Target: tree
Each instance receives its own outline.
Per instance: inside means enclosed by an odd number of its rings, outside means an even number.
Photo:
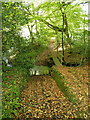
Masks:
[[[70,46],[70,49],[73,44],[73,42],[72,38],[74,38],[76,32],[77,34],[80,30],[81,25],[82,26],[83,20],[81,12],[83,12],[83,10],[81,9],[79,4],[76,4],[72,5],[72,2],[46,2],[42,4],[37,8],[40,11],[42,11],[39,16],[34,16],[36,20],[37,19],[42,22],[46,24],[47,26],[55,31],[56,31],[56,35],[58,30],[58,32],[62,32],[62,46],[63,52],[62,52],[64,56],[64,44],[63,44],[66,38],[67,44],[71,45]],[[83,31],[82,27],[81,29],[81,31]],[[65,34],[64,38],[63,35],[63,34]],[[63,59],[64,61],[64,58]]]
[[[83,30],[81,27],[82,27],[83,20],[85,21],[87,21],[83,19],[83,14],[81,14],[82,10],[78,4],[72,4],[73,1],[69,2],[65,1],[66,2],[61,2],[57,1],[55,2],[45,2],[35,7],[33,3],[28,4],[24,3],[13,3],[9,2],[2,5],[3,17],[3,51],[4,53],[12,47],[14,48],[15,52],[16,53],[20,54],[22,50],[25,47],[29,47],[36,44],[44,45],[48,44],[48,42],[51,35],[52,37],[54,32],[55,35],[54,36],[57,36],[57,41],[56,39],[57,45],[57,52],[58,54],[58,49],[61,43],[62,47],[62,59],[64,62],[64,51],[65,45],[69,45],[71,49],[76,39],[81,39],[81,35],[80,35]],[[30,35],[29,39],[22,38],[19,33],[20,29],[21,31],[21,26],[24,26],[25,24],[28,28],[30,33]],[[17,49],[18,52],[16,52]],[[81,29],[81,33],[80,31]]]

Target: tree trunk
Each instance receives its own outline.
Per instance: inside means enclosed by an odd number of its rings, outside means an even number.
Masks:
[[[63,31],[62,33],[62,60],[64,63],[64,42],[63,35]]]
[[[34,39],[32,29],[33,26],[31,26],[31,29],[29,25],[27,25],[28,27],[28,31],[29,29],[30,35],[31,43],[35,42],[34,41]]]
[[[57,52],[57,56],[58,54],[58,49],[60,45],[59,43],[58,32],[59,31],[55,31],[57,36],[56,38],[57,44],[57,48],[56,46]]]
[[[84,21],[83,30],[84,30],[83,32],[84,44],[85,42],[85,19],[84,17]]]
[[[62,60],[64,63],[64,35],[62,30]],[[63,28],[64,29],[65,18],[64,13],[62,13],[63,21],[62,29]]]

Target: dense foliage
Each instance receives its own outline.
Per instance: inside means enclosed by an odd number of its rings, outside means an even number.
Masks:
[[[61,44],[64,52],[64,48],[68,45],[71,47],[73,47],[81,42],[84,46],[84,43],[87,44],[87,30],[85,29],[87,26],[87,19],[84,18],[88,16],[83,14],[83,10],[81,8],[78,4],[72,5],[72,3],[56,2],[46,2],[35,7],[33,3],[28,4],[15,2],[16,3],[9,2],[7,3],[3,3],[2,5],[3,17],[2,15],[3,21],[3,54],[6,55],[8,50],[9,50],[13,47],[14,54],[18,54],[18,56],[22,54],[26,57],[29,50],[31,49],[28,49],[26,55],[24,55],[23,51],[24,47],[29,47],[33,45],[33,43],[36,44],[46,45],[51,37],[56,37],[56,46],[58,46],[57,49],[57,51],[59,46],[60,48]],[[26,38],[22,38],[20,35],[21,26],[23,26],[26,25],[30,33],[30,35],[28,39]],[[31,53],[30,51],[31,56],[33,56],[33,52]],[[33,62],[33,58],[32,58],[31,62],[32,64]],[[22,49],[22,53],[17,51],[21,51]],[[19,59],[19,57],[16,58]],[[82,48],[81,46],[80,49]]]

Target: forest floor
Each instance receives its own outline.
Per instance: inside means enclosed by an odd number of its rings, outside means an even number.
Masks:
[[[19,118],[23,120],[26,118],[36,118],[53,119],[60,120],[74,118],[87,118],[88,116],[88,77],[88,66],[86,63],[85,65],[77,67],[76,67],[56,66],[56,69],[64,76],[65,80],[66,83],[69,87],[72,93],[75,94],[76,98],[78,99],[78,103],[76,104],[71,102],[65,97],[63,92],[59,89],[54,79],[50,76],[49,75],[35,76],[30,77],[30,81],[28,83],[26,88],[22,91],[21,98],[21,104],[20,113],[18,117]],[[45,50],[39,57],[38,55],[38,61],[40,61],[36,63],[39,65],[43,65],[47,59],[47,55],[48,55],[50,51],[49,50]]]
[[[87,76],[86,66],[84,66],[82,70],[82,68],[76,68],[78,69],[72,68],[68,68],[64,67],[64,69],[58,68],[60,71],[65,77],[68,82],[68,87],[69,85],[72,91],[76,96],[79,100],[78,106],[72,103],[67,100],[62,92],[61,92],[56,83],[51,77],[52,76],[35,76],[31,77],[30,81],[27,86],[27,87],[22,93],[22,102],[21,106],[25,108],[25,111],[18,116],[21,118],[47,118],[55,118],[57,119],[62,118],[60,119],[69,118],[78,118],[78,114],[80,113],[80,118],[85,118],[87,117],[88,103],[88,98]],[[84,69],[84,73],[83,71]],[[75,74],[76,73],[78,74]]]

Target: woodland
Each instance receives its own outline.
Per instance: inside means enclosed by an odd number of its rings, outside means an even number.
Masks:
[[[78,118],[83,120],[85,119],[89,120],[88,103],[88,83],[89,85],[88,76],[88,16],[82,6],[89,3],[88,2],[81,0],[78,2],[74,0],[72,1],[65,0],[65,1],[60,0],[52,1],[47,0],[38,4],[38,1],[34,3],[35,2],[2,2],[2,82],[2,119],[6,118],[19,119],[23,120],[30,119],[53,120],[74,119]],[[22,35],[25,34],[25,36]]]

